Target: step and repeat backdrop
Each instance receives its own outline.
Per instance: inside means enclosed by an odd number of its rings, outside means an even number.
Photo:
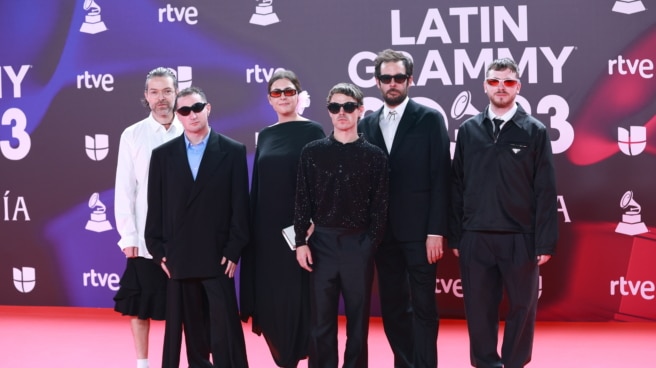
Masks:
[[[497,57],[511,57],[520,64],[523,89],[518,101],[549,128],[557,169],[560,239],[556,256],[541,269],[539,320],[593,321],[618,320],[656,320],[656,42],[656,0],[499,1],[493,6],[482,0],[407,1],[201,0],[53,0],[40,2],[2,1],[0,14],[0,304],[99,307],[110,307],[126,260],[118,248],[113,209],[114,179],[119,137],[124,128],[148,115],[141,102],[147,71],[162,65],[176,71],[182,88],[194,84],[205,91],[213,107],[211,126],[216,130],[246,144],[252,165],[256,132],[277,120],[266,98],[266,83],[277,68],[295,70],[312,100],[304,115],[322,123],[327,133],[331,128],[324,101],[329,88],[339,82],[352,82],[364,90],[368,112],[379,108],[383,102],[374,82],[373,61],[377,52],[390,47],[410,54],[415,63],[414,86],[409,90],[412,99],[442,111],[452,143],[462,122],[487,107],[482,85],[486,66]],[[456,258],[450,252],[437,269],[435,292],[443,317],[463,318],[462,289]],[[375,295],[373,312],[380,310]]]

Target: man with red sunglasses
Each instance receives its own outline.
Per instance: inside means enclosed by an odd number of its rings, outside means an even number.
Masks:
[[[363,118],[359,125],[359,129],[368,141],[378,146],[387,153],[390,167],[389,210],[387,231],[376,255],[376,262],[382,318],[386,336],[394,354],[394,368],[432,368],[437,366],[437,354],[438,316],[435,292],[435,285],[437,262],[443,257],[447,231],[449,200],[450,144],[443,116],[437,111],[417,103],[408,98],[408,91],[413,81],[413,62],[407,55],[393,50],[383,50],[374,61],[376,82],[383,96],[385,106]]]
[[[483,87],[489,99],[489,106],[482,112],[464,122],[459,128],[452,170],[452,207],[450,244],[460,264],[466,316],[469,331],[471,364],[479,368],[523,368],[531,359],[538,295],[539,267],[547,262],[554,252],[558,235],[555,177],[550,138],[546,126],[525,112],[515,99],[520,90],[519,69],[513,60],[505,58],[493,61],[488,67]],[[501,355],[497,352],[499,308],[504,288],[508,297],[509,311],[505,318],[505,327]]]

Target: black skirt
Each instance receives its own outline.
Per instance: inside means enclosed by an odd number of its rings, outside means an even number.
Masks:
[[[126,267],[120,281],[120,287],[114,298],[115,304],[114,310],[124,315],[135,316],[141,319],[165,320],[167,276],[159,265],[155,264],[153,260],[140,257],[128,259]]]

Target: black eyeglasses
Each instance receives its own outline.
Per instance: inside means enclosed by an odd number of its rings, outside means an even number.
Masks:
[[[180,115],[184,116],[188,116],[192,111],[195,113],[199,113],[204,110],[204,109],[207,104],[206,102],[198,102],[190,106],[186,106],[178,108],[177,111]]]
[[[486,81],[489,85],[493,87],[497,87],[501,82],[506,87],[511,88],[516,87],[519,82],[519,80],[513,79],[506,79],[488,78],[490,79],[486,79]]]
[[[355,102],[347,102],[343,104],[341,104],[333,102],[333,103],[328,103],[327,108],[331,114],[337,114],[340,112],[341,108],[343,108],[345,113],[351,113],[355,111],[355,110],[361,105]]]
[[[277,89],[272,90],[269,92],[269,96],[276,98],[280,97],[284,94],[285,96],[289,97],[293,96],[297,94],[297,90],[295,89],[288,88],[283,90]]]
[[[377,78],[380,82],[384,84],[389,84],[393,78],[395,82],[399,84],[404,83],[408,80],[409,76],[406,74],[402,74],[390,75],[384,74],[386,75],[379,75]]]

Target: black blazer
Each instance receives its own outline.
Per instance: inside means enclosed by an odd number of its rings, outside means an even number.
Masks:
[[[394,138],[388,162],[390,167],[389,184],[390,198],[389,202],[388,229],[397,240],[404,242],[423,242],[428,234],[447,236],[448,222],[450,170],[450,143],[443,116],[437,111],[409,100],[400,122]],[[379,124],[382,108],[362,118],[357,128],[368,141],[387,151]]]
[[[148,188],[148,208],[145,232],[146,245],[158,265],[165,256],[172,279],[215,277],[225,272],[225,266],[219,266],[223,256],[237,264],[242,250],[248,240],[248,178],[245,146],[241,143],[211,131],[195,182],[187,158],[184,135],[172,140],[153,150],[150,165]]]

